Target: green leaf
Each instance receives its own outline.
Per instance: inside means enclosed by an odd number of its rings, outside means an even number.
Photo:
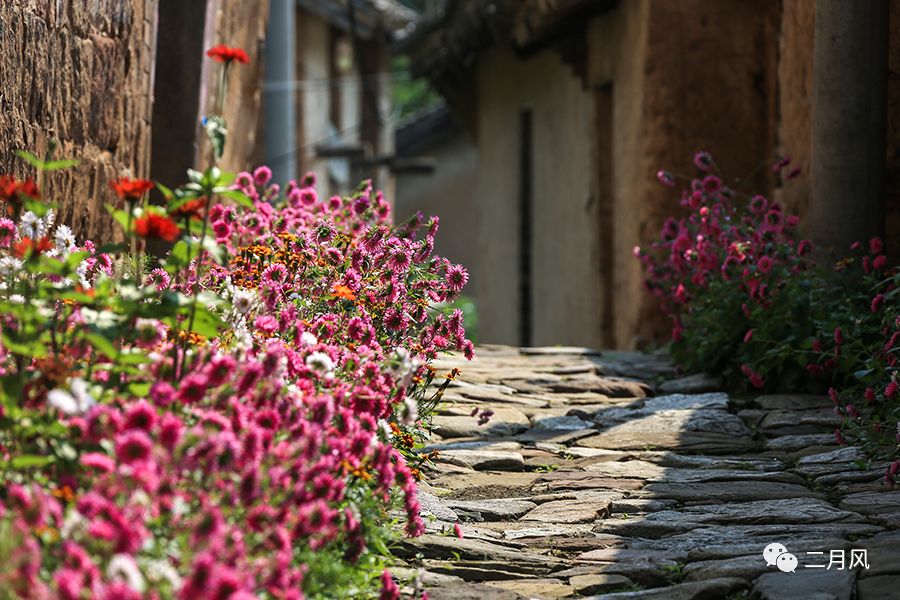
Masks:
[[[236,204],[245,208],[252,209],[254,208],[254,204],[251,198],[244,193],[238,190],[227,190],[219,192],[221,196],[229,199],[236,203]]]
[[[23,150],[17,150],[16,155],[24,160],[30,165],[40,171],[51,171],[65,169],[78,165],[80,161],[75,159],[43,160],[30,152]]]
[[[61,170],[73,167],[79,165],[80,161],[76,159],[60,159],[58,160],[46,161],[43,166],[43,170],[48,171]]]
[[[217,316],[212,313],[204,306],[197,306],[194,316],[193,324],[191,331],[207,338],[213,338],[218,336],[219,332],[219,328],[225,325]]]
[[[20,455],[13,458],[9,463],[12,469],[25,469],[42,467],[52,463],[54,460],[54,456],[26,455]]]
[[[43,342],[39,339],[31,340],[21,340],[14,339],[5,329],[0,336],[6,349],[15,354],[33,358],[44,358],[47,354],[47,349]]]
[[[98,333],[88,332],[84,334],[85,337],[97,351],[103,354],[107,357],[113,359],[117,356],[117,352],[112,342],[108,338]]]
[[[171,201],[175,195],[173,191],[158,181],[156,181],[155,184],[156,187],[164,197],[167,201]]]
[[[147,382],[134,382],[127,385],[127,392],[131,395],[139,398],[148,396],[151,388],[151,383]]]
[[[114,254],[127,249],[127,244],[121,242],[119,243],[108,243],[101,246],[100,248],[96,249],[94,255],[97,256],[103,254]]]
[[[110,214],[122,228],[128,234],[129,222],[129,216],[127,211],[119,209],[112,205],[106,205],[107,210]],[[132,223],[133,219],[131,219]]]
[[[39,217],[44,217],[52,209],[56,209],[56,204],[34,199],[28,198],[23,201],[23,208]]]

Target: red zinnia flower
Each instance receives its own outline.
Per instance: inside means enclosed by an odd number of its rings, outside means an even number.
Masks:
[[[159,215],[154,213],[150,213],[145,216],[140,218],[135,221],[135,233],[144,238],[151,238],[162,239],[171,242],[176,240],[180,233],[180,229],[176,223],[168,217]]]
[[[132,179],[125,177],[110,181],[109,185],[116,193],[120,199],[134,200],[138,200],[147,192],[154,187],[153,182],[141,179]]]
[[[245,64],[249,63],[249,57],[243,49],[235,47],[230,47],[223,45],[219,45],[208,50],[206,54],[209,57],[218,62],[229,64],[235,60],[238,62]]]
[[[28,237],[24,237],[13,244],[13,252],[17,257],[22,258],[29,255],[39,256],[44,252],[52,248],[52,244],[47,236],[35,241]]]
[[[189,218],[198,220],[202,218],[202,211],[206,208],[207,199],[204,197],[186,201],[170,212],[172,215],[184,218]]]
[[[24,196],[33,199],[38,199],[41,197],[40,192],[35,182],[30,179],[24,181],[20,181],[10,176],[4,175],[0,177],[0,198],[6,201],[10,201],[20,199]]]

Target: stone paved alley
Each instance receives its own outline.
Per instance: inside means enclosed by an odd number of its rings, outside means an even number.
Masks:
[[[439,373],[457,366],[463,373],[447,391],[434,421],[435,435],[426,450],[440,451],[434,467],[419,488],[428,533],[405,543],[398,553],[409,567],[395,572],[409,576],[417,567],[432,600],[544,598],[763,599],[880,599],[900,597],[900,492],[883,488],[884,464],[866,465],[858,449],[834,446],[835,417],[827,397],[776,396],[736,399],[718,391],[718,383],[702,377],[678,379],[664,356],[629,353],[596,353],[575,348],[518,348],[483,346],[473,363],[453,358],[437,362]],[[800,562],[793,574],[767,565],[762,552],[769,543],[782,543]],[[838,569],[842,550],[846,568],[858,549],[866,549],[869,568]],[[494,410],[493,418],[482,426],[470,415],[474,408]],[[830,569],[807,566],[828,563],[833,549],[835,561]],[[461,523],[462,540],[454,534],[454,523]]]

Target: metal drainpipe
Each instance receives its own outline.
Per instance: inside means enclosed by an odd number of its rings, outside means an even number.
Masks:
[[[294,69],[296,58],[295,33],[295,0],[270,0],[270,12],[266,38],[264,101],[265,127],[264,133],[266,162],[273,171],[273,180],[283,186],[288,182],[296,179],[297,152],[295,139],[296,123],[294,89],[293,83],[295,78]]]

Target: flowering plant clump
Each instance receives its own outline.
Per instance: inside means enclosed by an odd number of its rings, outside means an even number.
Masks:
[[[110,185],[121,202],[108,208],[125,232],[125,243],[102,246],[77,240],[32,183],[3,178],[2,199],[12,218],[0,218],[0,594],[12,598],[208,598],[397,597],[398,587],[384,567],[394,514],[402,515],[407,535],[421,534],[413,445],[420,440],[438,395],[424,392],[436,375],[427,362],[448,349],[474,353],[464,331],[461,312],[440,309],[458,296],[468,277],[464,269],[432,254],[438,219],[391,225],[389,204],[367,182],[349,197],[319,198],[312,175],[280,192],[266,167],[232,177],[213,165],[176,190],[155,184],[166,200],[162,207],[147,204],[151,181],[120,179]],[[143,254],[150,238],[174,242],[164,259]],[[62,163],[31,161],[42,172]],[[210,137],[224,135],[225,127],[208,129]]]
[[[854,244],[848,257],[826,268],[811,259],[812,245],[796,235],[798,217],[786,215],[778,204],[763,197],[741,195],[723,183],[709,154],[701,152],[693,160],[700,173],[680,197],[687,216],[666,221],[659,239],[647,249],[634,249],[645,268],[647,289],[657,297],[663,310],[673,321],[671,352],[678,365],[687,370],[722,374],[733,388],[744,389],[831,393],[837,413],[846,417],[844,432],[836,432],[837,441],[845,442],[845,433],[877,454],[897,455],[899,404],[893,400],[897,395],[894,349],[900,339],[900,326],[892,303],[896,296],[897,275],[887,264],[881,240],[874,238],[867,244]],[[675,177],[661,170],[658,176],[663,185],[675,186]],[[777,171],[788,168],[790,159],[779,159],[773,167]]]

